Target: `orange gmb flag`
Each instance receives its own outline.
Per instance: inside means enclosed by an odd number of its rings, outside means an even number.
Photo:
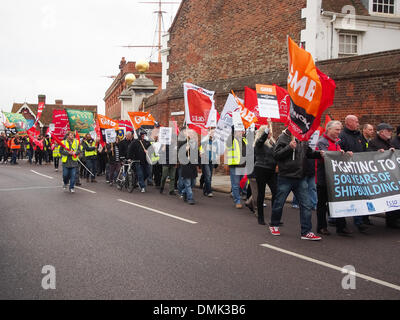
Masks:
[[[143,126],[154,126],[155,124],[155,120],[152,115],[148,112],[128,112],[128,114],[130,118],[134,128],[136,130]]]
[[[99,125],[100,128],[103,129],[113,129],[118,130],[119,128],[119,126],[118,121],[115,121],[108,117],[98,114],[97,113],[97,118]]]
[[[257,122],[258,119],[257,118],[255,114],[244,106],[243,104],[235,94],[232,89],[231,92],[238,106],[242,120],[243,124],[246,129],[252,125],[252,124]]]
[[[308,140],[312,134],[319,126],[322,114],[329,106],[333,104],[334,92],[336,87],[334,81],[320,71],[315,65],[311,54],[298,46],[289,36],[288,39],[289,63],[289,73],[287,82],[289,95],[291,100],[288,127],[292,134],[300,140]]]

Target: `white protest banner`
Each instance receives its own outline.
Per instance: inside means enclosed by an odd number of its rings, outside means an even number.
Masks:
[[[106,138],[106,143],[115,143],[116,139],[116,131],[113,129],[106,129],[104,130]]]
[[[371,215],[379,213],[392,211],[400,209],[400,150],[393,151],[354,153],[352,157],[348,156],[347,154],[343,155],[339,152],[327,151],[325,153],[324,159],[328,196],[330,214],[333,218],[354,216]]]
[[[159,140],[160,144],[166,145],[170,145],[171,144],[172,136],[172,128],[170,127],[160,127],[159,133],[159,137],[158,142]]]
[[[279,106],[276,94],[276,89],[273,85],[268,85],[256,84],[257,97],[259,113],[261,117],[270,118],[280,118]]]
[[[235,131],[244,131],[245,129],[245,128],[242,121],[241,113],[237,111],[236,111],[232,113],[232,119]]]
[[[318,130],[316,130],[311,136],[309,140],[309,144],[310,148],[313,148],[311,149],[315,150],[318,142],[318,140],[320,136],[320,131]]]

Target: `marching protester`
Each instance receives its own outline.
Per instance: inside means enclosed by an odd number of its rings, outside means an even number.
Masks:
[[[321,237],[317,236],[312,232],[311,211],[312,207],[310,198],[307,189],[307,184],[305,176],[305,163],[307,158],[320,159],[323,152],[314,151],[309,147],[308,142],[292,139],[290,131],[286,128],[279,137],[274,149],[274,156],[278,165],[277,192],[272,208],[271,220],[269,229],[272,235],[276,236],[280,236],[279,226],[281,219],[284,204],[291,190],[299,201],[300,211],[301,235],[301,239],[306,240],[321,240]]]
[[[277,188],[276,175],[275,171],[277,163],[274,157],[274,150],[275,144],[271,137],[270,129],[266,125],[262,125],[256,133],[254,146],[255,160],[254,170],[257,184],[257,209],[258,223],[265,226],[264,215],[264,206],[263,206],[265,195],[265,190],[267,183],[271,191],[272,197],[271,202],[271,206],[273,206],[275,200]]]
[[[15,165],[19,164],[16,162],[18,153],[21,147],[21,144],[19,136],[13,136],[15,137],[11,138],[10,147],[12,154],[12,158],[10,164]]]
[[[369,124],[364,124],[362,128],[362,130],[361,141],[363,145],[364,151],[368,151],[370,141],[374,138],[374,129],[373,125]]]
[[[86,165],[91,172],[91,173],[88,174],[86,178],[87,182],[89,182],[89,175],[90,177],[90,181],[94,183],[94,182],[98,182],[96,180],[96,174],[97,152],[97,144],[89,133],[87,133],[83,141],[82,146],[83,144],[83,149],[86,161]]]
[[[109,163],[108,180],[111,187],[114,184],[116,176],[117,175],[121,167],[120,154],[119,148],[120,140],[118,136],[115,143],[112,143],[106,144],[105,151],[107,155],[108,163]]]
[[[364,152],[365,150],[364,146],[362,142],[362,135],[359,130],[359,122],[358,118],[354,115],[349,115],[345,117],[345,125],[341,132],[339,136],[339,144],[342,150],[346,152],[350,151],[354,153],[359,152]],[[354,223],[357,228],[359,232],[363,233],[368,230],[368,226],[364,224],[364,220],[362,216],[353,216]],[[368,150],[371,146],[369,143]]]
[[[244,175],[239,172],[246,166],[246,162],[243,160],[246,158],[246,154],[247,138],[243,137],[244,131],[235,131],[234,125],[232,128],[232,132],[231,136],[227,139],[226,144],[226,158],[228,159],[228,163],[229,169],[233,200],[236,208],[240,210],[243,206],[241,202],[240,189],[240,182]]]
[[[394,151],[395,149],[391,141],[392,135],[393,127],[386,123],[381,123],[377,125],[377,134],[375,138],[371,141],[369,149],[371,151],[377,151],[384,152],[385,150],[389,150]],[[386,221],[386,226],[390,228],[394,228],[396,229],[400,228],[400,210],[396,210],[394,211],[390,211],[385,213]]]
[[[197,141],[197,135],[193,130],[189,129],[182,129],[179,137],[184,138],[184,139],[178,141],[179,176],[178,187],[180,196],[191,205],[195,205],[195,201],[193,197],[193,190],[198,173],[197,172],[197,168],[199,157]]]
[[[317,192],[318,196],[317,211],[317,233],[324,235],[331,235],[327,228],[327,221],[326,216],[328,212],[328,192],[326,182],[324,159],[319,159],[317,162]],[[330,121],[326,126],[326,132],[319,138],[316,150],[325,151],[338,151],[344,153],[341,149],[339,143],[339,135],[342,129],[342,125],[340,121]],[[336,232],[338,235],[347,236],[352,233],[346,228],[346,222],[345,218],[336,218],[335,220]],[[352,152],[348,151],[348,155],[352,156]]]
[[[58,172],[59,164],[59,159],[61,158],[60,149],[61,146],[55,142],[53,142],[52,147],[52,156],[53,158],[55,171]]]
[[[145,182],[148,178],[150,174],[150,161],[147,150],[150,146],[150,142],[143,138],[148,134],[143,129],[139,133],[139,139],[135,140],[129,146],[127,154],[127,159],[137,160],[140,162],[135,163],[136,171],[138,178],[139,185],[142,193],[146,192],[146,186]]]
[[[7,157],[7,138],[5,132],[2,132],[0,135],[0,162],[3,161],[3,164],[6,163]]]
[[[28,136],[26,139],[26,148],[28,159],[28,163],[31,164],[32,164],[33,152],[33,147],[31,142]]]
[[[212,178],[214,166],[217,165],[218,160],[217,145],[214,141],[214,133],[215,133],[214,129],[209,129],[208,135],[207,135],[202,139],[199,150],[200,151],[202,175],[204,180],[202,187],[203,187],[203,194],[209,197],[213,197],[212,188]]]
[[[162,163],[162,175],[159,193],[163,193],[165,186],[166,180],[169,176],[169,195],[175,195],[175,187],[177,163],[177,151],[178,153],[177,144],[177,138],[176,134],[172,133],[171,144],[169,145],[166,144],[162,145],[160,152],[160,163]]]
[[[60,149],[60,154],[62,155],[63,175],[63,180],[64,184],[63,189],[67,190],[68,184],[69,182],[69,191],[74,194],[75,190],[75,183],[76,171],[78,164],[78,157],[81,152],[79,145],[80,145],[78,140],[74,138],[74,132],[69,131],[66,138],[63,142],[65,148],[62,146]]]
[[[392,146],[396,149],[400,149],[400,124],[396,129],[396,136],[393,138],[391,142]]]
[[[134,141],[133,137],[133,133],[130,131],[129,130],[126,134],[124,139],[119,143],[120,151],[120,158],[123,159],[127,159],[128,151],[130,144]]]

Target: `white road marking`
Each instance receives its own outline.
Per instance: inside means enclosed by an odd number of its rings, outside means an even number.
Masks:
[[[22,191],[27,190],[44,189],[48,189],[59,188],[62,186],[51,186],[43,187],[38,186],[34,187],[24,187],[14,188],[0,189],[0,193],[2,191]]]
[[[193,224],[197,224],[198,222],[193,221],[169,214],[159,210],[148,207],[134,203],[120,199],[117,200],[137,207],[151,211],[159,214],[167,216],[173,218],[189,223]]]
[[[96,194],[96,192],[91,190],[80,187],[75,186],[75,188],[83,190],[91,193]]]
[[[261,246],[289,255],[296,257],[300,259],[320,265],[329,268],[336,270],[342,273],[342,268],[322,261],[315,259],[290,251],[274,246],[267,244],[260,244]],[[356,273],[350,272],[354,275],[365,280],[373,282],[378,284],[384,286],[400,291],[400,286],[368,276],[360,273],[354,272]]]
[[[38,175],[51,179],[53,179],[53,177],[42,174],[33,170],[29,170],[32,172]]]

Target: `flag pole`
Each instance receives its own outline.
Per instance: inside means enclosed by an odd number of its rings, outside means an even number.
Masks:
[[[293,149],[293,154],[292,159],[294,162],[295,158],[295,149]],[[292,133],[292,137],[291,141],[295,141],[295,137]]]

